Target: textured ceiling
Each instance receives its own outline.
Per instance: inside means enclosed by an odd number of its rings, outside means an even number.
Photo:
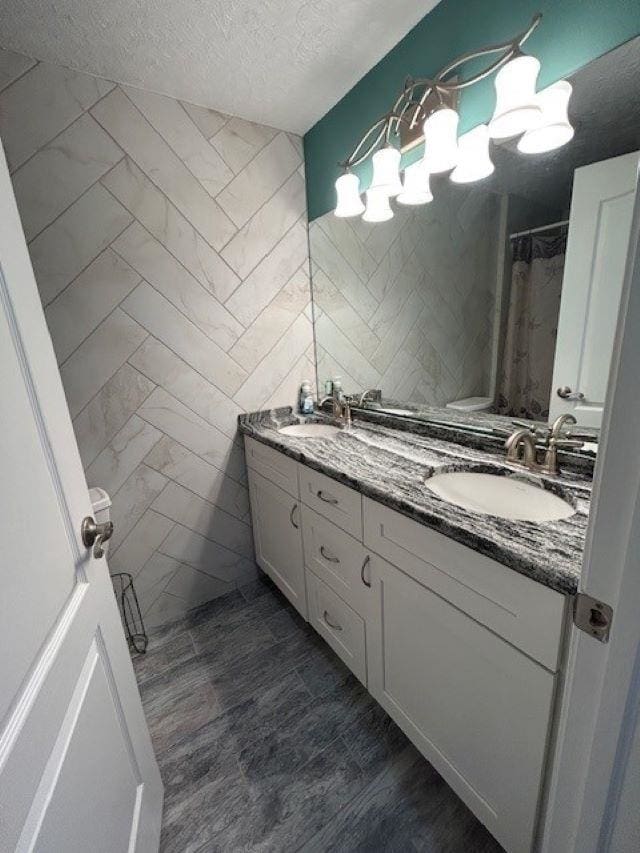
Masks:
[[[0,0],[0,45],[31,56],[195,103],[301,134],[316,122],[439,1],[435,0],[227,0]]]

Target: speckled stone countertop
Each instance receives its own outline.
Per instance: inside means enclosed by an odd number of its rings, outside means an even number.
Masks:
[[[524,423],[538,430],[540,434],[548,430],[548,424],[540,421],[524,421],[505,416],[483,412],[461,412],[440,407],[420,406],[386,400],[381,404],[367,404],[366,408],[356,410],[358,418],[385,426],[426,435],[461,444],[500,453],[506,437]],[[581,449],[561,449],[558,454],[561,467],[582,471],[593,476],[599,430],[580,426],[570,426],[563,431],[567,436],[574,435],[585,442]]]
[[[331,422],[321,414],[304,419],[292,413],[291,407],[239,416],[239,426],[242,433],[277,449],[300,462],[421,523],[561,593],[572,594],[576,592],[580,574],[591,492],[591,477],[582,471],[567,471],[556,477],[533,475],[519,467],[506,465],[504,453],[460,444],[422,433],[418,434],[356,418],[350,431],[342,431],[335,437],[303,438],[280,434],[277,430],[286,425],[310,420]],[[567,519],[548,522],[515,521],[473,512],[443,500],[428,489],[425,481],[434,474],[454,470],[470,470],[529,479],[558,494],[575,507],[576,513]]]

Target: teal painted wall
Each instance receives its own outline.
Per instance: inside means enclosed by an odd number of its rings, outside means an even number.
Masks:
[[[640,0],[486,0],[442,0],[439,4],[341,99],[304,137],[305,162],[309,219],[317,218],[335,206],[334,182],[339,173],[338,162],[347,158],[362,134],[394,101],[406,76],[429,76],[461,53],[508,39],[526,27],[534,13],[541,10],[544,17],[538,28],[526,43],[524,50],[537,56],[542,64],[538,84],[543,87],[571,74],[588,62],[640,33]],[[494,104],[493,80],[489,79],[466,91],[460,105],[461,116],[460,133],[490,118]],[[360,171],[361,186],[367,187],[370,172],[366,167]]]

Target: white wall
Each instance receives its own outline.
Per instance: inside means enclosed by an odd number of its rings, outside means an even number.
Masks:
[[[133,573],[148,626],[179,617],[186,609],[253,579],[255,573],[242,444],[236,433],[236,416],[243,411],[293,403],[301,379],[314,374],[301,139],[276,130],[32,60],[9,51],[0,51],[0,128],[36,276],[59,365],[89,485],[101,485],[112,495],[115,530],[109,561],[111,570]]]

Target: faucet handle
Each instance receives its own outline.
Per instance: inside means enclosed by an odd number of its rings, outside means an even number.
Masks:
[[[537,432],[537,428],[534,422],[530,421],[526,421],[517,419],[513,419],[512,424],[517,427],[526,429],[533,433]]]

